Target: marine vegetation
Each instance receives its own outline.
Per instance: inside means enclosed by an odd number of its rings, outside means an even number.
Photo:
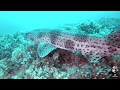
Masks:
[[[76,25],[71,25],[71,27],[67,26],[69,28],[64,28],[48,29],[48,31],[45,31],[40,29],[36,29],[32,31],[24,33],[22,32],[17,32],[17,33],[13,35],[7,34],[0,36],[0,78],[3,79],[101,79],[120,78],[120,73],[119,69],[120,65],[120,31],[119,29],[120,25],[120,21],[119,19],[111,18],[105,18],[95,22],[92,21],[88,23],[84,22]],[[116,65],[118,67],[117,72],[113,72],[112,70],[113,70]],[[117,75],[114,78],[113,75]]]

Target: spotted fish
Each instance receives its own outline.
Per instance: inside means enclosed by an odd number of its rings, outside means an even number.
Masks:
[[[110,34],[107,36],[103,38],[90,36],[85,35],[77,34],[66,33],[59,30],[53,30],[45,32],[41,32],[40,30],[33,30],[35,31],[26,33],[26,39],[34,42],[39,44],[38,52],[40,57],[44,57],[45,56],[53,50],[57,48],[59,48],[72,51],[80,51],[85,58],[91,62],[98,62],[102,57],[107,56],[118,54],[120,54],[120,31],[115,32]],[[44,55],[43,52],[46,52]],[[40,44],[41,43],[43,44]]]

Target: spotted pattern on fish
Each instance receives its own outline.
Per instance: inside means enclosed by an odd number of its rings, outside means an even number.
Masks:
[[[74,42],[70,40],[66,40],[65,43],[65,48],[72,50],[74,50],[75,43]]]
[[[56,30],[57,31],[53,30],[55,31],[51,31],[49,34],[50,39],[52,44],[55,44],[58,39],[60,38],[57,37],[61,35],[61,32]]]
[[[104,38],[95,37],[91,37],[86,35],[74,34],[70,34],[55,30],[51,30],[53,31],[44,32],[43,31],[41,35],[40,33],[42,32],[38,32],[35,36],[34,33],[30,33],[32,34],[30,38],[35,38],[33,39],[29,39],[35,41],[35,42],[38,41],[43,41],[53,45],[57,47],[62,49],[76,51],[80,51],[85,57],[87,59],[91,62],[97,61],[101,59],[103,56],[115,54],[120,54],[120,31],[113,33],[112,33],[106,37]],[[37,40],[34,40],[35,39]]]
[[[116,32],[114,32],[111,34],[107,36],[107,44],[111,46],[115,46],[120,47],[120,31]]]
[[[116,31],[118,32],[114,32],[110,34],[106,37],[106,45],[108,46],[109,54],[111,53],[114,54],[120,54],[120,31]]]
[[[74,36],[74,40],[76,41],[83,42],[87,42],[88,40],[88,36],[84,35],[76,34]]]

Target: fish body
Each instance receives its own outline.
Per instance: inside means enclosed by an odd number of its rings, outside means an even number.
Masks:
[[[66,33],[63,32],[58,30],[54,30],[45,32],[41,32],[40,30],[37,30],[29,33],[27,33],[27,39],[36,43],[44,42],[50,44],[51,46],[52,44],[54,48],[52,50],[56,49],[55,48],[55,47],[67,50],[76,51],[80,51],[85,57],[87,59],[91,62],[98,62],[102,57],[107,56],[118,54],[120,54],[120,42],[119,43],[115,41],[120,41],[120,37],[120,33],[116,32],[111,34],[104,38],[94,37],[92,37],[85,35],[76,34]]]

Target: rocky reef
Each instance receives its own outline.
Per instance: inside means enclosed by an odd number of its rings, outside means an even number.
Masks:
[[[53,51],[43,58],[40,58],[37,52],[37,47],[39,46],[29,41],[25,40],[24,35],[24,33],[20,32],[15,33],[17,34],[12,35],[8,34],[0,36],[0,78],[3,79],[109,79],[114,78],[112,79],[120,78],[120,73],[119,69],[120,65],[120,55],[117,55],[109,57],[104,57],[97,63],[91,63],[80,53],[75,53],[71,51],[65,50],[58,48]],[[63,28],[67,30],[67,31],[76,30],[74,31],[78,30],[77,33],[82,31],[88,34],[93,35],[103,35],[105,31],[108,31],[108,34],[114,30],[117,30],[120,25],[120,20],[115,19],[111,18],[113,19],[107,19],[108,21],[104,21],[105,19],[102,19],[98,22],[100,23],[93,22],[87,23],[89,24],[83,23],[79,25],[76,25],[76,29],[75,26],[73,30],[73,26],[67,28]],[[118,69],[113,67],[116,66],[118,67]],[[114,70],[117,70],[117,72],[114,72]],[[90,28],[91,28],[89,31],[87,30]],[[116,77],[112,77],[115,75],[116,75]],[[105,23],[108,22],[110,23]]]

